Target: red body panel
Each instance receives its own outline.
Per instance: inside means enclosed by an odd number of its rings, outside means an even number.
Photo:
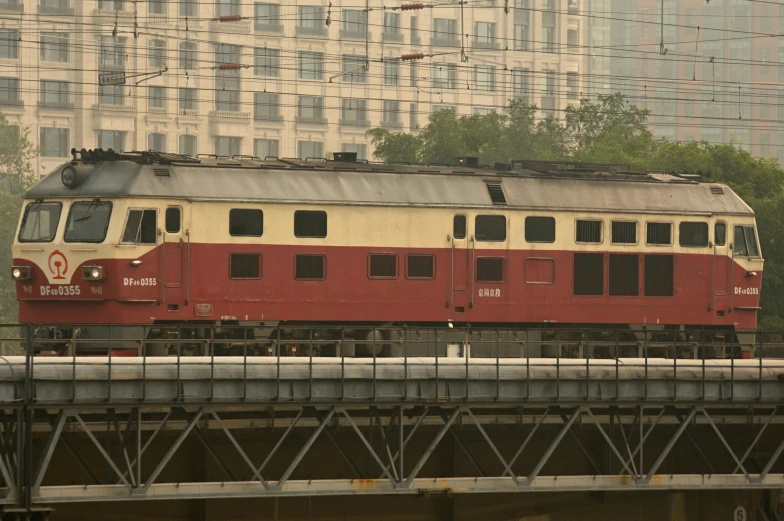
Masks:
[[[676,254],[674,268],[674,297],[608,296],[608,254],[604,259],[604,296],[573,296],[573,251],[462,249],[452,249],[420,250],[309,246],[193,244],[168,243],[145,254],[139,267],[131,266],[131,259],[91,260],[87,263],[104,266],[105,280],[93,283],[83,281],[77,266],[72,285],[79,288],[79,295],[41,295],[41,286],[48,284],[40,266],[33,266],[32,280],[17,283],[22,323],[83,323],[148,324],[158,321],[214,320],[376,322],[437,322],[508,323],[639,324],[733,326],[739,329],[755,329],[762,273],[752,275],[729,258],[707,254]],[[233,280],[229,278],[229,254],[233,252],[260,252],[264,258],[260,280]],[[296,281],[294,275],[296,253],[326,254],[326,279],[322,281]],[[474,282],[474,258],[488,256],[505,258],[504,283],[497,284]],[[398,257],[398,278],[390,280],[368,279],[368,253],[397,253]],[[435,280],[410,280],[405,277],[407,253],[424,253],[436,255]],[[526,283],[525,260],[551,258],[554,262],[554,283]],[[544,273],[529,273],[528,280],[546,278],[551,262],[537,262],[533,268]],[[644,295],[642,262],[639,269],[640,295]],[[23,259],[14,259],[16,264],[31,264]]]

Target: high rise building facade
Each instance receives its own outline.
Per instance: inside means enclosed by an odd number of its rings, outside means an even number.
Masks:
[[[489,0],[428,4],[383,3],[379,0],[316,0],[245,2],[238,0],[136,0],[7,0],[0,3],[0,110],[12,125],[27,128],[40,153],[34,168],[43,176],[68,157],[71,147],[125,150],[158,150],[192,155],[203,154],[320,158],[337,151],[355,151],[359,158],[373,159],[371,145],[365,134],[368,128],[382,126],[394,131],[418,132],[434,109],[451,108],[461,115],[500,110],[510,98],[525,97],[542,108],[541,117],[557,116],[568,103],[578,101],[587,55],[586,17],[578,0]],[[402,56],[419,53],[424,57],[408,60]]]

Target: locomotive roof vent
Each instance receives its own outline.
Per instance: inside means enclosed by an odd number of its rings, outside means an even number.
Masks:
[[[721,186],[712,186],[711,185],[710,190],[713,195],[722,195],[724,194],[723,189]]]
[[[357,152],[333,152],[333,160],[340,162],[357,162]]]
[[[158,167],[153,167],[153,171],[156,176],[165,177],[169,177],[170,175],[170,171],[168,167],[162,166],[156,166]]]
[[[506,197],[505,196],[502,185],[500,181],[485,181],[486,186],[491,200],[494,205],[507,205]]]

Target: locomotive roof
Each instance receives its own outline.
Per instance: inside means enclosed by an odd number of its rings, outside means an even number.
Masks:
[[[231,159],[216,157],[194,159],[164,154],[156,159],[143,153],[136,156],[115,154],[116,160],[74,161],[61,165],[27,192],[27,198],[153,198],[318,204],[350,204],[410,206],[505,207],[534,210],[589,211],[689,214],[754,214],[741,198],[725,185],[699,182],[693,178],[671,174],[620,172],[616,167],[522,162],[504,165],[503,169],[484,167],[380,164],[376,163],[245,158]],[[82,182],[69,189],[61,179],[62,170],[73,166]],[[499,197],[496,182],[502,187]]]

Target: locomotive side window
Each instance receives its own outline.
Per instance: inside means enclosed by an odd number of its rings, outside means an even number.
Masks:
[[[455,215],[453,222],[453,237],[456,239],[466,239],[467,226],[466,215]]]
[[[555,219],[552,217],[538,217],[530,216],[525,218],[525,238],[526,242],[535,243],[553,243],[555,240]]]
[[[294,231],[295,237],[302,238],[325,238],[327,235],[327,215],[325,211],[313,211],[297,210],[294,216]]]
[[[672,245],[672,227],[671,223],[667,223],[647,222],[647,232],[646,243],[649,245]]]
[[[27,205],[20,230],[19,235],[19,242],[50,242],[54,239],[57,229],[62,209],[62,203],[44,203],[37,201]]]
[[[423,255],[419,254],[410,254],[406,256],[407,268],[406,277],[409,279],[416,279],[431,280],[435,278],[435,256],[427,254]]]
[[[681,246],[690,247],[707,247],[709,240],[708,236],[709,230],[708,224],[704,222],[682,222],[679,226],[679,242]]]
[[[69,214],[64,235],[64,242],[70,242],[101,243],[105,240],[112,209],[112,203],[108,202],[93,201],[91,202],[77,202],[72,204]]]
[[[644,282],[645,286],[644,291],[644,296],[665,296],[670,297],[674,295],[674,257],[671,255],[644,255]]]
[[[588,243],[597,244],[602,242],[602,221],[598,220],[576,220],[576,243]]]
[[[750,257],[757,257],[760,255],[755,233],[754,226],[741,226],[739,225],[734,227],[734,235],[733,252],[735,256]]]
[[[372,279],[393,279],[397,278],[397,254],[369,254],[368,259],[368,276]]]
[[[501,215],[478,215],[475,219],[475,235],[477,241],[498,242],[502,242],[506,240],[506,217]]]
[[[573,287],[574,295],[583,296],[592,296],[603,295],[604,282],[603,277],[604,272],[603,267],[603,254],[599,253],[574,253],[574,285]]]
[[[156,244],[157,234],[157,210],[151,209],[132,209],[129,210],[127,219],[121,242],[124,243],[147,244]]]
[[[297,254],[295,257],[295,280],[325,280],[326,274],[326,256],[317,254]]]
[[[639,262],[638,255],[634,254],[610,254],[609,259],[609,294],[612,296],[637,296],[639,293]]]
[[[631,221],[612,221],[612,244],[637,244],[637,222]]]
[[[500,283],[504,281],[504,258],[496,257],[476,258],[476,282],[483,282]]]
[[[231,253],[229,261],[229,274],[231,279],[260,279],[262,268],[262,258],[261,254],[253,253]]]
[[[524,266],[524,276],[526,284],[553,284],[555,281],[555,260],[551,258],[536,258],[530,257],[525,259]]]
[[[229,231],[231,236],[245,236],[260,237],[263,233],[263,214],[262,210],[254,209],[231,209],[229,213]]]
[[[168,207],[165,212],[165,227],[166,233],[176,234],[180,232],[181,228],[181,211],[180,207]]]
[[[714,242],[716,246],[724,246],[726,243],[726,223],[722,222],[716,222],[714,230]]]

